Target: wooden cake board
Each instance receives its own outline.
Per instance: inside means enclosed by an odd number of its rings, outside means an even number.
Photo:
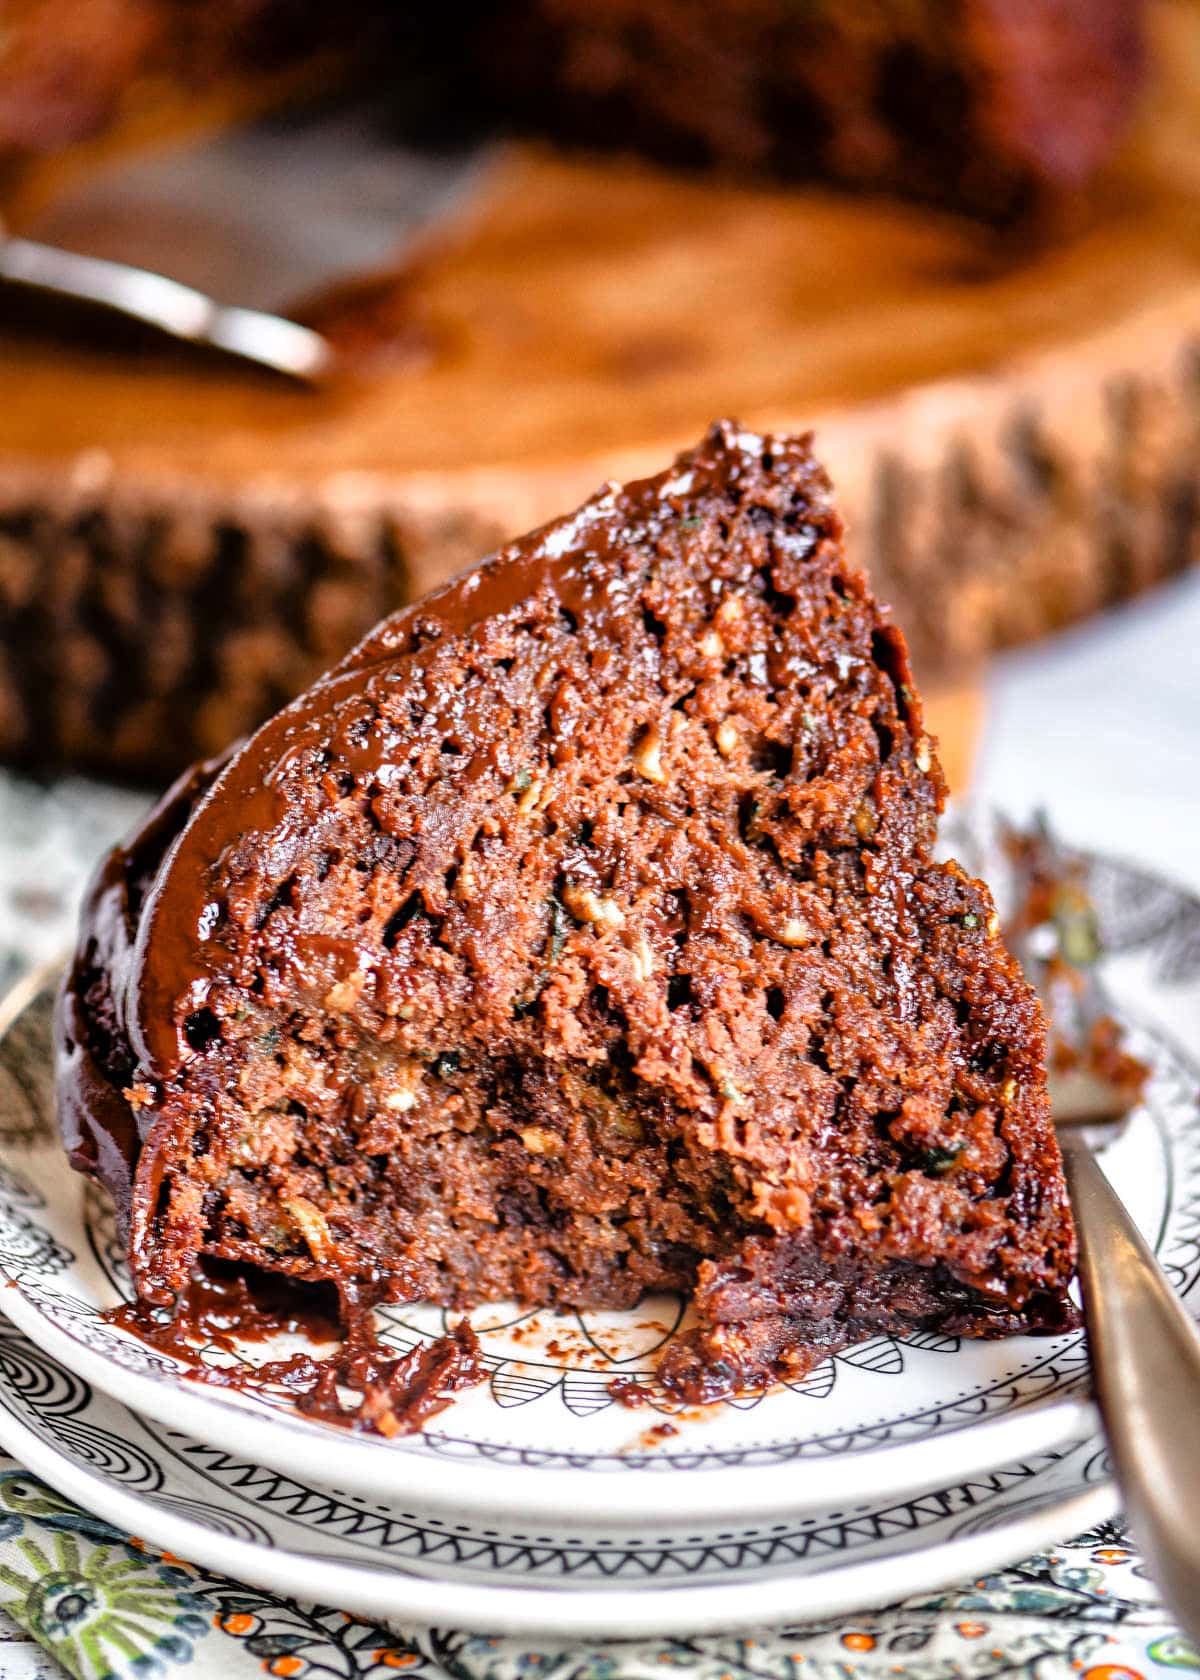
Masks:
[[[851,548],[907,630],[924,684],[954,687],[990,649],[1038,635],[1130,594],[1194,559],[1200,524],[1200,9],[1184,0],[1158,0],[1153,12],[1159,77],[1124,152],[1057,239],[1021,250],[953,217],[883,200],[684,178],[632,162],[580,160],[528,145],[503,148],[466,211],[433,234],[405,269],[359,295],[400,313],[402,354],[368,353],[320,392],[289,389],[176,357],[132,358],[0,335],[0,749],[155,774],[224,743],[304,684],[391,607],[439,582],[507,537],[571,506],[606,479],[657,470],[720,414],[756,427],[813,428],[848,518]],[[53,168],[30,175],[6,208],[14,222],[55,189]],[[944,740],[955,735],[958,700],[937,719]]]

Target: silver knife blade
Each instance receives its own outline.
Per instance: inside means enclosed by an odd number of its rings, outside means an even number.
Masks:
[[[334,352],[325,338],[314,330],[275,314],[217,303],[204,293],[162,275],[144,269],[21,238],[5,238],[0,243],[0,279],[61,300],[102,306],[184,341],[209,346],[299,380],[316,382],[334,366]]]
[[[21,282],[106,304],[184,338],[195,339],[303,378],[319,378],[332,359],[319,335],[281,319],[293,305],[346,279],[401,265],[418,237],[452,215],[472,196],[495,154],[492,146],[476,143],[432,151],[397,138],[386,113],[362,106],[312,114],[278,116],[110,166],[67,189],[30,225],[0,247],[0,271]],[[68,255],[89,259],[91,266],[69,264]]]

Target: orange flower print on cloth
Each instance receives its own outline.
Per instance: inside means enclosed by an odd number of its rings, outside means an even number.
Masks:
[[[402,1671],[418,1680],[645,1680],[666,1670],[678,1680],[1015,1680],[1166,1680],[1172,1671],[1200,1670],[1199,1655],[1164,1615],[1138,1556],[1118,1526],[1103,1525],[1048,1554],[965,1585],[853,1619],[741,1636],[533,1647],[532,1642],[434,1629],[412,1630],[407,1638],[334,1608],[303,1605],[227,1580],[123,1537],[8,1461],[0,1460],[0,1607],[75,1680],[281,1680],[379,1680]]]

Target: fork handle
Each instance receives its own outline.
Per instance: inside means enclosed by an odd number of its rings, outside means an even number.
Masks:
[[[1079,1270],[1094,1387],[1104,1423],[1111,1459],[1132,1528],[1166,1604],[1194,1643],[1200,1644],[1200,1334],[1079,1131],[1064,1127],[1058,1132],[1080,1245]]]

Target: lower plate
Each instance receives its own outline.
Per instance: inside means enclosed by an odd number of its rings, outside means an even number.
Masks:
[[[939,1484],[902,1500],[874,1499],[771,1524],[732,1527],[709,1535],[663,1532],[646,1523],[637,1534],[494,1526],[420,1515],[397,1505],[283,1475],[133,1414],[35,1347],[13,1326],[0,1325],[0,1444],[58,1491],[140,1540],[257,1586],[400,1624],[443,1625],[477,1632],[586,1637],[698,1633],[849,1613],[994,1569],[1105,1519],[1116,1507],[1102,1452],[1094,1438],[1032,1461],[1008,1464],[959,1484]],[[0,1478],[0,1506],[16,1491]]]

